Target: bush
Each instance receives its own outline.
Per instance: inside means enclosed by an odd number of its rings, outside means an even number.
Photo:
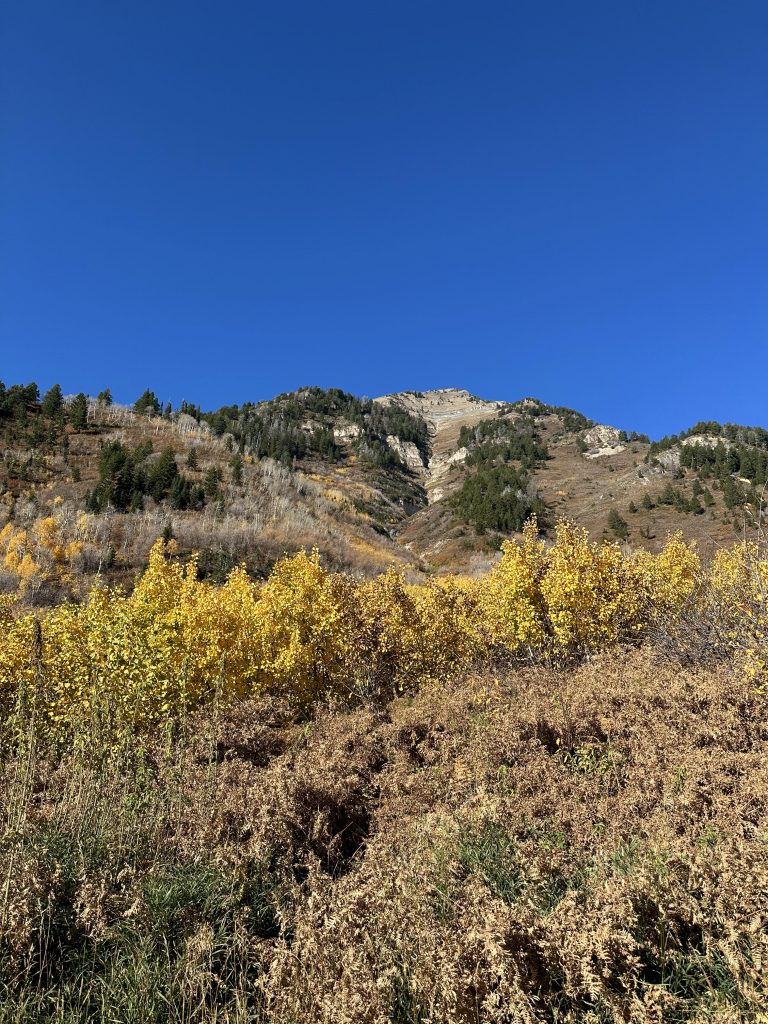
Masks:
[[[0,696],[8,711],[22,694],[35,694],[37,721],[49,732],[70,734],[97,715],[107,728],[134,729],[181,715],[201,702],[272,693],[301,713],[329,695],[344,700],[380,700],[463,671],[480,662],[514,659],[568,661],[619,643],[638,642],[663,623],[668,625],[693,596],[699,577],[699,559],[679,536],[671,538],[661,553],[624,554],[617,544],[591,544],[584,532],[565,522],[557,525],[555,543],[548,548],[531,519],[520,542],[504,542],[501,561],[484,580],[437,579],[420,586],[410,585],[394,570],[367,582],[325,569],[316,552],[279,560],[263,585],[251,580],[243,568],[232,569],[221,586],[199,581],[196,557],[183,567],[174,557],[175,542],[159,540],[152,549],[149,565],[130,596],[97,584],[84,605],[64,604],[40,616],[14,614],[14,598],[6,597],[0,609],[5,627],[0,635]],[[746,585],[724,553],[716,563],[707,594],[729,593]],[[744,592],[759,622],[763,622],[753,590]]]

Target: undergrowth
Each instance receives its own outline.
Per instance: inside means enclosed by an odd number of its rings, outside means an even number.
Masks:
[[[87,728],[67,750],[52,750],[32,729],[5,750],[0,769],[0,1023],[110,1022],[424,1024],[746,1021],[765,1015],[768,866],[768,729],[764,700],[752,684],[724,670],[665,668],[648,651],[623,649],[572,669],[535,667],[461,677],[374,708],[321,705],[312,720],[286,721],[284,705],[268,696],[193,711],[171,731],[159,729],[121,740]]]

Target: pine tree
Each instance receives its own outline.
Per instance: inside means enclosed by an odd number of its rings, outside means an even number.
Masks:
[[[62,390],[59,384],[54,384],[46,393],[42,401],[41,410],[44,415],[53,418],[63,409],[63,399]]]
[[[147,389],[136,401],[133,406],[134,412],[140,415],[156,416],[160,414],[161,408],[159,400],[153,391]]]
[[[166,447],[151,467],[147,476],[146,487],[147,492],[158,502],[162,501],[179,475],[172,448]]]
[[[608,518],[608,527],[613,532],[617,539],[622,540],[628,539],[629,535],[629,525],[616,509],[611,509]]]
[[[222,479],[221,470],[217,467],[211,467],[206,474],[203,485],[204,493],[208,498],[215,499],[219,497],[219,485]]]
[[[97,397],[97,404],[103,407],[107,407],[113,405],[113,400],[111,392],[109,388],[106,388],[100,392]]]
[[[75,430],[82,430],[87,426],[88,402],[85,394],[81,392],[75,398],[69,408],[69,416],[70,422]]]

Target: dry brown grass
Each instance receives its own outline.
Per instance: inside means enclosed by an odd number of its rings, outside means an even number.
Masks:
[[[1,1020],[134,1020],[314,1022],[341,1024],[599,1021],[755,1020],[766,1011],[768,871],[768,721],[764,697],[726,672],[660,666],[648,651],[611,653],[571,672],[525,669],[498,680],[476,676],[398,700],[379,712],[323,709],[313,721],[286,723],[281,707],[251,702],[198,714],[176,739],[149,737],[129,750],[98,758],[84,749],[54,762],[39,755],[8,759],[3,768],[0,930]]]

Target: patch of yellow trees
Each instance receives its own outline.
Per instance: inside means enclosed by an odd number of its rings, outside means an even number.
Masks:
[[[38,520],[28,529],[7,523],[0,529],[0,568],[16,577],[21,594],[33,591],[48,579],[67,580],[70,567],[82,552],[84,545],[81,539],[67,539],[57,519],[53,515]]]
[[[705,573],[694,550],[675,534],[659,554],[625,551],[615,543],[591,544],[585,532],[564,521],[557,528],[554,544],[543,542],[532,520],[519,541],[506,543],[499,564],[480,581],[447,576],[413,586],[394,570],[369,581],[324,569],[317,553],[285,557],[262,584],[237,568],[221,587],[199,581],[195,558],[183,566],[161,540],[154,544],[147,569],[130,595],[97,584],[84,604],[64,604],[40,615],[22,611],[15,597],[0,598],[0,699],[7,714],[23,698],[47,730],[68,732],[96,715],[125,728],[142,727],[210,700],[274,692],[298,712],[327,695],[366,697],[387,696],[499,659],[570,660],[622,642],[636,642],[673,621],[682,609],[702,599],[728,610],[734,631],[743,620],[753,624],[750,643],[735,644],[747,670],[755,677],[765,675],[766,615],[762,588],[768,587],[768,563],[742,544],[720,552]]]

